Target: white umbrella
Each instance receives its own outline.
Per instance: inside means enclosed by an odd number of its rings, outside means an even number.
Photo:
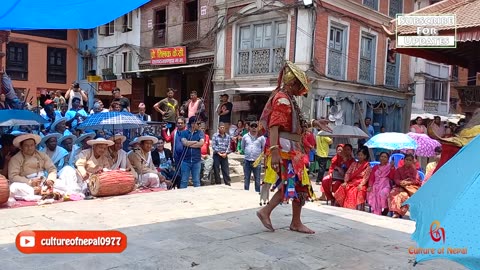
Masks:
[[[319,131],[318,136],[326,136],[334,138],[369,138],[369,135],[364,132],[364,131],[357,127],[348,125],[337,125],[333,127],[332,128],[332,132],[323,131]]]

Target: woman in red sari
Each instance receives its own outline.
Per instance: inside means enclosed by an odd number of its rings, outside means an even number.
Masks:
[[[414,156],[411,154],[406,154],[404,160],[404,165],[396,170],[393,179],[395,184],[390,193],[388,198],[389,208],[393,213],[393,218],[398,218],[405,215],[408,210],[408,206],[402,206],[402,204],[420,188],[421,182],[418,176],[418,172],[414,165]]]
[[[329,167],[328,175],[323,178],[322,183],[322,191],[327,201],[331,201],[331,205],[335,205],[335,199],[333,195],[338,189],[344,181],[345,174],[353,162],[355,161],[352,155],[352,146],[349,144],[338,144],[337,147],[337,154],[333,157],[330,168]]]
[[[345,182],[337,191],[334,196],[338,204],[342,207],[348,208],[352,209],[363,210],[366,199],[367,187],[371,171],[370,163],[368,162],[369,158],[369,151],[365,146],[359,149],[357,156],[358,161],[354,162],[350,167],[346,173],[344,178]]]

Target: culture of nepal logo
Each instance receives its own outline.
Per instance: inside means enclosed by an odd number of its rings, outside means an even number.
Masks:
[[[464,247],[463,248],[453,247],[429,248],[413,247],[409,247],[408,250],[409,254],[416,255],[421,254],[425,254],[436,255],[434,254],[442,255],[446,254],[451,255],[457,255],[468,254],[468,248]],[[437,243],[441,241],[445,245],[446,237],[446,232],[445,228],[443,228],[438,220],[436,220],[431,223],[430,227],[429,234],[432,240]]]

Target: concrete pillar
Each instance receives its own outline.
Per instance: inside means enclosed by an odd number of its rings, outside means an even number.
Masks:
[[[298,8],[297,19],[297,28],[295,40],[295,63],[300,67],[305,70],[309,68],[311,63],[312,52],[313,34],[314,25],[313,24],[313,13],[311,8],[304,8],[300,7],[302,8]]]

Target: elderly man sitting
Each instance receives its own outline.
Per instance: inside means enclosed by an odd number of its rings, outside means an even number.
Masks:
[[[8,166],[8,177],[11,183],[10,190],[15,199],[34,201],[41,199],[41,195],[43,185],[53,189],[57,175],[57,169],[49,157],[45,153],[37,151],[36,146],[41,142],[41,137],[34,134],[25,134],[14,138],[13,145],[21,150],[10,159]]]
[[[87,144],[93,147],[90,149],[82,150],[79,155],[77,160],[75,164],[77,169],[79,181],[79,185],[82,191],[82,192],[86,193],[88,189],[88,181],[91,175],[99,172],[112,167],[112,163],[107,155],[108,151],[108,147],[115,145],[113,141],[102,138],[96,138],[98,139],[88,141]]]
[[[153,163],[151,153],[152,148],[153,144],[158,143],[158,138],[151,136],[140,136],[137,140],[139,144],[139,149],[134,149],[129,153],[128,157],[133,167],[138,175],[138,181],[141,187],[152,188],[159,188],[157,187],[167,188],[167,185],[171,183],[165,180],[165,177],[160,174],[156,169]]]
[[[90,148],[90,145],[87,144],[88,141],[94,139],[96,135],[94,132],[90,132],[92,133],[87,133],[80,135],[75,141],[74,139],[74,143],[69,159],[69,165],[74,166],[76,162],[81,151],[85,150]]]
[[[67,118],[65,117],[57,117],[54,123],[50,126],[49,133],[59,133],[63,135],[64,136],[72,135],[72,133],[68,130],[66,126]]]
[[[48,155],[56,167],[58,171],[62,169],[68,162],[68,151],[62,147],[58,145],[58,141],[63,135],[59,133],[51,133],[42,138],[40,143],[40,147],[44,148],[40,151]]]
[[[74,135],[67,135],[69,136],[64,136],[59,139],[58,141],[58,145],[59,145],[65,149],[68,153],[68,158],[67,163],[69,162],[70,156],[72,152],[74,144],[74,141],[78,138]]]
[[[123,147],[124,142],[126,141],[126,137],[122,135],[115,135],[111,137],[110,136],[109,140],[113,141],[114,143],[115,144],[109,147],[109,156],[112,160],[112,167],[109,169],[115,170],[122,169],[130,171],[132,167],[129,160],[127,156],[127,152],[122,149]]]

